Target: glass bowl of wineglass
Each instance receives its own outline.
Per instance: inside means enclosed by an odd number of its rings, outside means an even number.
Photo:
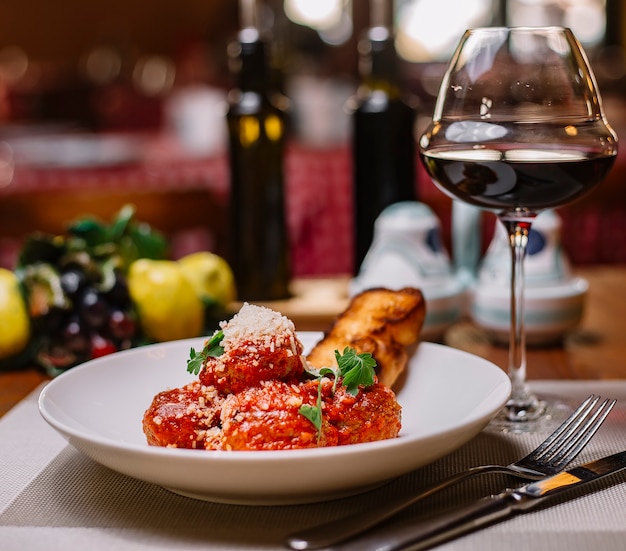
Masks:
[[[571,31],[561,27],[493,27],[467,30],[452,57],[442,81],[431,123],[421,137],[419,143],[422,162],[437,186],[454,199],[494,212],[507,231],[511,252],[511,292],[508,372],[512,383],[512,394],[504,412],[505,422],[518,424],[544,418],[549,405],[532,394],[526,380],[526,349],[524,325],[524,261],[530,228],[536,216],[544,210],[558,207],[582,197],[599,184],[610,169],[617,154],[617,137],[606,119],[595,79],[583,49]]]

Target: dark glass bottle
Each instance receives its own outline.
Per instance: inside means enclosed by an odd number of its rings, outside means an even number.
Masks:
[[[271,90],[265,45],[255,28],[246,28],[239,33],[238,39],[228,50],[237,74],[237,86],[230,92],[227,119],[229,133],[231,245],[230,261],[235,277],[239,299],[243,301],[259,301],[283,299],[289,296],[290,267],[288,234],[285,217],[283,164],[286,124],[286,99]]]
[[[352,127],[354,231],[354,270],[356,274],[372,242],[375,220],[384,208],[396,202],[416,199],[416,159],[414,129],[417,112],[414,104],[405,98],[399,82],[397,56],[391,31],[385,26],[374,26],[369,29],[359,45],[361,78],[362,82],[353,101]]]

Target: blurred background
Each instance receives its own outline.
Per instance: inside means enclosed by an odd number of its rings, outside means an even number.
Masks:
[[[41,0],[4,0],[0,5],[0,139],[5,143],[0,149],[0,265],[11,266],[22,235],[35,230],[60,232],[69,219],[89,212],[107,218],[127,202],[137,205],[137,214],[168,234],[172,240],[174,257],[198,249],[224,250],[228,179],[225,151],[224,100],[233,83],[226,51],[240,24],[238,2],[231,0],[147,0],[95,2],[68,0],[58,3]],[[369,3],[364,0],[266,0],[261,4],[260,27],[272,33],[272,67],[276,84],[292,101],[292,130],[285,164],[294,276],[343,274],[351,271],[350,119],[345,105],[360,83],[357,42],[369,24]],[[495,25],[568,25],[584,45],[598,79],[609,119],[619,134],[624,121],[626,3],[621,0],[396,0],[392,11],[404,88],[419,100],[418,129],[430,116],[444,66],[462,32],[468,27]],[[624,167],[621,156],[608,181],[583,202],[564,209],[564,244],[574,264],[626,262],[626,195],[620,187]],[[418,196],[440,216],[448,245],[449,202],[418,169]],[[568,240],[568,224],[583,227],[584,240],[575,245]]]
[[[238,1],[230,0],[182,0],[175,5],[165,0],[94,3],[66,0],[60,6],[41,0],[5,0],[0,7],[0,64],[1,114],[3,121],[72,123],[99,130],[157,128],[163,123],[162,102],[178,88],[200,83],[226,89],[230,86],[226,50],[239,25]],[[462,32],[468,27],[494,25],[562,25],[570,27],[584,45],[605,92],[621,90],[626,70],[623,45],[626,9],[623,0],[396,0],[393,6],[397,51],[404,64],[403,69],[409,88],[428,102],[436,94],[441,72],[440,64],[448,59]],[[316,77],[311,87],[327,84],[327,79],[350,93],[358,76],[357,41],[369,23],[369,3],[365,0],[265,0],[261,5],[260,26],[272,31],[274,67],[284,78],[284,86],[299,86],[302,77]]]

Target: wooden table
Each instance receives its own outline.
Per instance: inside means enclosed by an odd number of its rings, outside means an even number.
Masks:
[[[562,345],[544,348],[529,348],[528,353],[528,379],[626,379],[626,266],[595,266],[577,269],[576,273],[589,281],[590,287],[583,320],[580,327],[567,336]],[[293,320],[299,330],[305,331],[326,329],[334,317],[347,303],[345,278],[297,281],[294,286],[296,297],[292,300],[272,304],[274,308],[283,312]],[[486,358],[503,367],[507,364],[507,351],[505,347],[493,345],[484,334],[468,321],[464,320],[451,327],[442,338],[445,344],[464,349]],[[48,377],[36,367],[0,372],[0,417]]]

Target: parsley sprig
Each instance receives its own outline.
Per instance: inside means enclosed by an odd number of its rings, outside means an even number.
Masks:
[[[223,330],[218,330],[205,344],[202,350],[198,352],[192,347],[190,351],[190,356],[187,362],[187,372],[198,375],[208,357],[218,357],[224,353],[224,349],[221,345],[224,335]]]
[[[318,442],[321,435],[322,419],[322,392],[321,381],[318,386],[317,397],[315,405],[304,404],[299,407],[299,413],[311,422],[315,426],[318,437]]]
[[[358,395],[359,386],[367,387],[374,385],[376,361],[370,353],[357,354],[353,348],[346,347],[341,355],[336,349],[335,353],[341,377],[343,378],[343,385],[346,386],[347,392],[354,396]]]
[[[375,381],[375,370],[376,362],[370,353],[357,354],[356,350],[345,346],[343,353],[336,350],[335,355],[338,367],[336,369],[330,368],[321,368],[317,377],[318,382],[316,405],[303,404],[298,411],[315,426],[319,439],[321,435],[322,419],[322,379],[329,375],[334,377],[332,393],[335,393],[340,380],[346,391],[353,396],[357,395],[360,387],[368,387],[373,385]]]

